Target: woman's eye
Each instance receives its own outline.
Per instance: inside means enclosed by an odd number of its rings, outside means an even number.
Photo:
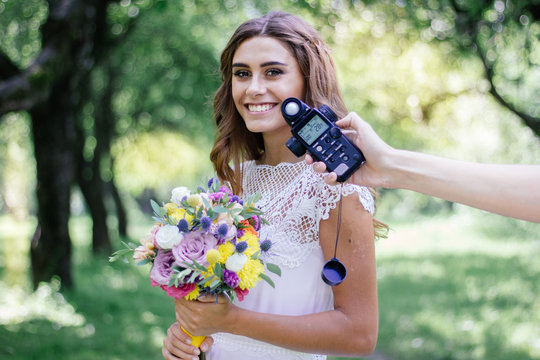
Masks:
[[[278,69],[270,69],[268,70],[267,70],[266,74],[269,76],[277,76],[282,74],[283,72],[282,70]]]
[[[235,72],[234,71],[234,75],[235,77],[244,78],[249,76],[249,72],[245,70],[239,70]]]

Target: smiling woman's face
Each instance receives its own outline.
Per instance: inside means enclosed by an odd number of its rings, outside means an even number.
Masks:
[[[304,94],[304,80],[297,61],[289,49],[280,41],[270,37],[254,37],[244,41],[238,48],[234,54],[232,68],[233,73],[232,82],[232,93],[235,104],[247,127],[251,132],[266,133],[283,132],[286,137],[290,137],[290,128],[282,117],[281,110],[281,102],[289,97],[296,97],[302,99]]]

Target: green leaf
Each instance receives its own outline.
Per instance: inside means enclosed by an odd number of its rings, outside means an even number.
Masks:
[[[222,213],[226,213],[230,211],[230,210],[222,206],[217,206],[213,207],[213,209],[214,212]]]
[[[266,263],[267,270],[279,276],[281,276],[281,270],[279,266],[275,264],[271,263]]]
[[[162,217],[166,214],[166,210],[158,205],[154,200],[149,200],[151,201],[151,205],[154,212],[158,217]]]
[[[129,248],[131,249],[122,249],[115,252],[109,257],[109,262],[113,262],[119,259],[119,258],[123,258],[124,256],[133,252],[133,249]]]
[[[203,272],[204,273],[208,272],[207,271],[207,269],[203,266],[199,264],[198,264],[194,259],[192,264],[191,264],[185,261],[183,263],[185,266],[191,269]]]
[[[221,281],[220,279],[217,279],[213,280],[210,284],[210,286],[209,286],[211,290],[213,290],[219,286],[221,285]]]
[[[151,263],[151,259],[147,259],[149,258],[145,259],[144,259],[136,263],[137,266],[140,266],[145,265],[149,263]]]
[[[274,288],[275,288],[275,285],[273,281],[265,274],[262,273],[258,276],[264,280],[271,286]]]
[[[212,208],[211,207],[209,203],[205,197],[206,196],[201,196],[201,198],[205,208],[208,209]]]
[[[220,263],[216,263],[214,266],[214,273],[216,277],[221,278],[223,277],[223,269]]]
[[[238,208],[234,208],[230,211],[232,211],[232,213],[236,214],[240,214],[243,210],[242,208],[236,207]]]

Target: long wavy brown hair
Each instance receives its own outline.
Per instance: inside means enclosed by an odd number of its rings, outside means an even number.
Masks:
[[[232,63],[235,52],[245,40],[255,37],[269,37],[279,40],[289,48],[299,64],[300,70],[305,82],[305,92],[302,100],[311,107],[318,107],[324,104],[328,104],[340,119],[348,113],[338,86],[337,76],[334,63],[328,47],[314,28],[301,18],[284,12],[277,11],[269,13],[261,17],[246,21],[237,28],[221,54],[220,67],[222,82],[214,97],[214,116],[217,126],[215,144],[210,154],[210,158],[219,178],[231,185],[233,192],[238,194],[242,193],[242,163],[247,160],[256,160],[260,159],[265,150],[262,134],[250,132],[247,128],[235,105],[232,94]]]

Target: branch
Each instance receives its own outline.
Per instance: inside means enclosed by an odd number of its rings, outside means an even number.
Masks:
[[[15,75],[8,78],[0,82],[0,116],[12,111],[28,110],[37,103],[46,99],[49,93],[49,85],[54,72],[52,68],[55,64],[53,62],[55,56],[55,52],[52,48],[48,47],[43,49],[36,61],[22,72],[18,71]]]
[[[7,55],[2,52],[0,52],[0,79],[3,79],[11,77],[17,75],[21,71],[11,60]]]
[[[494,72],[483,53],[482,53],[480,45],[478,40],[475,36],[474,41],[477,47],[477,51],[482,62],[486,75],[486,77],[490,84],[490,88],[489,92],[501,105],[505,107],[520,118],[521,118],[525,125],[529,127],[537,136],[540,136],[540,118],[537,118],[517,109],[513,104],[504,99],[497,89],[494,83]]]

